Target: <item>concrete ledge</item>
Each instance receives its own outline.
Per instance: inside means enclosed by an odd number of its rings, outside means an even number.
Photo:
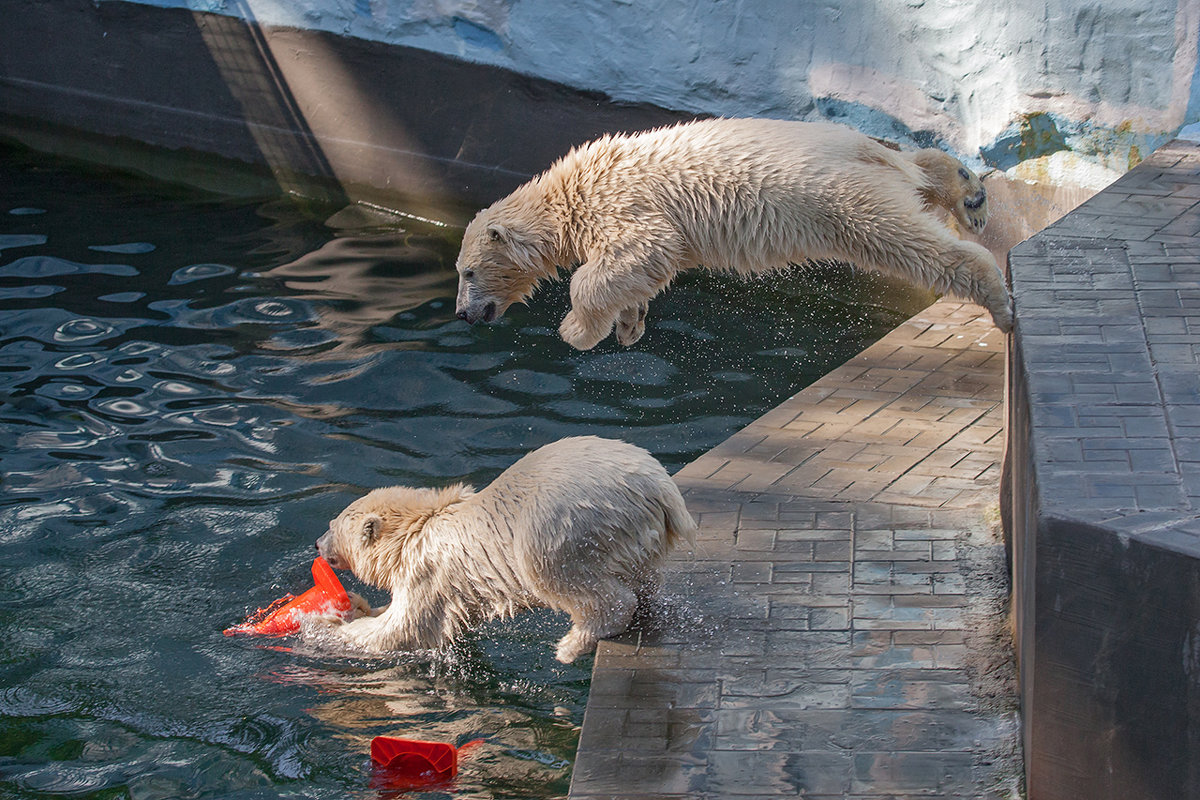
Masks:
[[[1009,358],[1009,465],[1011,472],[1012,541],[1028,789],[1030,798],[1200,798],[1200,239],[1200,147],[1179,140],[1162,149],[1099,195],[1011,252],[1009,261],[1018,320]]]

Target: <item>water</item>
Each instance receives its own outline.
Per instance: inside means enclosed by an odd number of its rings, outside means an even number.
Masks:
[[[675,470],[881,335],[928,300],[923,294],[836,268],[751,282],[713,276],[690,276],[653,304],[646,338],[630,351],[609,342],[589,353],[572,352],[554,333],[567,301],[565,285],[546,290],[494,326],[471,329],[453,318],[455,234],[444,229],[288,200],[230,201],[0,148],[0,641],[0,796],[22,798],[371,798],[368,744],[373,735],[388,734],[456,742],[485,738],[466,758],[457,783],[422,796],[538,798],[565,796],[587,692],[590,658],[568,667],[553,661],[552,644],[566,630],[566,619],[546,612],[488,626],[443,653],[350,659],[299,640],[229,639],[220,631],[284,592],[307,588],[314,540],[343,505],[372,486],[488,481],[527,450],[565,435],[591,433],[633,440]]]

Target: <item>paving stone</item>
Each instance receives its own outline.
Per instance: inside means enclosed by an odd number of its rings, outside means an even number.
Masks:
[[[937,797],[999,797],[986,788],[1012,779],[1020,764],[997,762],[992,745],[1015,750],[1013,709],[977,700],[966,665],[974,662],[970,634],[989,598],[970,591],[960,542],[996,500],[1003,432],[1003,339],[976,306],[943,300],[675,475],[702,530],[694,551],[674,554],[665,583],[691,612],[690,622],[634,631],[600,645],[570,794],[572,798],[759,798],[789,796],[867,800]],[[1137,403],[1150,396],[1132,384],[1124,398],[1093,380],[1097,402]],[[1121,344],[1133,336],[1119,319],[1110,330],[1089,316],[1092,333]],[[1109,463],[1159,463],[1156,449],[1144,448],[1137,457],[1121,451]],[[1084,464],[1081,447],[1055,443],[1054,452]],[[1101,422],[1119,438],[1123,415],[1094,414]],[[1082,422],[1071,412],[1060,419],[1065,430]],[[1108,367],[1110,353],[1097,351],[1096,368]],[[1199,444],[1193,450],[1200,480]]]

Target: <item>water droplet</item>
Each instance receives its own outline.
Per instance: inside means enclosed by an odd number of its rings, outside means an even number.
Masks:
[[[636,352],[624,352],[599,355],[581,363],[577,369],[578,376],[588,380],[625,382],[639,386],[657,386],[666,385],[677,371],[674,365],[662,358],[648,353]]]
[[[541,396],[567,395],[571,393],[572,385],[568,379],[559,376],[526,369],[509,370],[494,376],[489,382],[498,388],[507,389],[530,395]]]

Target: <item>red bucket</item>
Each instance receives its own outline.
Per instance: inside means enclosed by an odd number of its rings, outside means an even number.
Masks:
[[[352,608],[352,602],[329,564],[322,557],[316,557],[312,566],[314,586],[299,596],[288,594],[252,615],[243,623],[224,630],[224,635],[252,634],[256,635],[279,636],[298,632],[300,628],[300,617],[306,614],[334,615],[345,617]]]
[[[420,788],[450,782],[458,772],[458,752],[482,742],[482,739],[474,740],[457,748],[449,743],[424,741],[382,736],[373,738],[371,745],[371,757],[376,771],[372,783],[375,788],[400,791]]]

